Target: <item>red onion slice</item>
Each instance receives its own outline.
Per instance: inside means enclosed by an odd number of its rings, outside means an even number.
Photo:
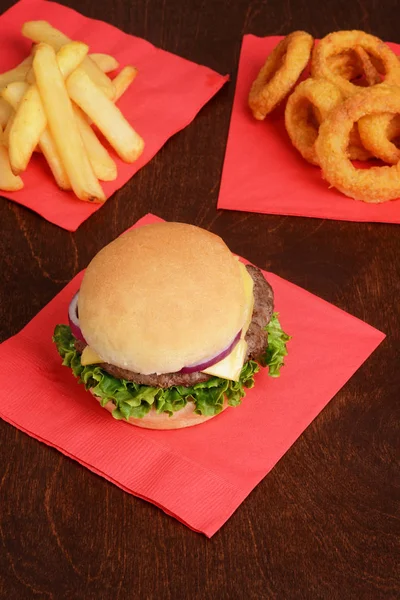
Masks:
[[[78,304],[79,290],[73,297],[69,306],[68,313],[69,324],[73,335],[75,338],[81,341],[86,342],[81,332],[78,314]]]
[[[208,368],[224,359],[224,358],[230,354],[239,341],[241,334],[240,330],[230,345],[217,355],[206,361],[198,364],[182,368],[180,372],[183,373],[191,373],[201,371]]]

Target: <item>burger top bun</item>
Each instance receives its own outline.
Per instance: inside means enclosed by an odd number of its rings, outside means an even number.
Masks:
[[[227,347],[242,328],[245,316],[245,292],[239,264],[221,238],[198,227],[180,223],[157,223],[132,230],[118,238],[100,251],[89,264],[83,279],[79,295],[78,308],[81,330],[86,341],[104,361],[125,369],[144,374],[177,372],[186,366],[195,365],[215,356]]]

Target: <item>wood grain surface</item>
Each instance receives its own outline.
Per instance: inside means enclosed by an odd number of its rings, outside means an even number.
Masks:
[[[9,600],[38,599],[217,599],[356,599],[399,599],[399,485],[397,460],[400,383],[399,370],[399,285],[400,239],[398,225],[339,222],[219,211],[215,210],[232,104],[242,34],[283,34],[301,28],[318,37],[336,29],[363,29],[391,41],[400,42],[398,2],[369,0],[325,2],[297,0],[234,0],[168,0],[72,0],[66,4],[91,17],[107,21],[129,33],[142,36],[158,46],[232,76],[231,82],[203,109],[191,125],[171,139],[149,164],[74,233],[66,232],[16,204],[0,198],[0,270],[1,274],[0,341],[17,332],[106,244],[149,210],[166,219],[191,222],[222,235],[233,251],[303,287],[387,333],[387,338],[234,514],[228,522],[211,540],[195,533],[147,502],[129,495],[66,457],[0,420],[0,598]],[[0,12],[13,3],[0,0]]]

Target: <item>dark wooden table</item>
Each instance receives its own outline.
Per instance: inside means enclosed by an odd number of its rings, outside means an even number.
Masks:
[[[106,20],[128,32],[142,36],[162,48],[232,76],[232,81],[204,108],[192,124],[168,142],[158,155],[74,234],[63,231],[8,200],[0,199],[1,267],[0,341],[19,331],[91,258],[99,249],[149,210],[167,219],[191,222],[221,234],[234,251],[303,287],[386,332],[388,337],[211,541],[193,532],[150,504],[129,495],[64,456],[0,421],[0,599],[216,599],[362,599],[399,598],[398,560],[398,508],[396,492],[396,444],[398,440],[399,356],[396,352],[400,325],[398,306],[400,243],[399,229],[394,225],[364,224],[216,211],[216,203],[226,142],[242,35],[250,32],[261,35],[286,33],[302,28],[319,37],[332,30],[362,28],[385,39],[400,42],[397,2],[369,0],[328,2],[237,0],[231,3],[211,0],[118,0],[103,2],[70,0],[69,5],[91,17]],[[10,0],[0,0],[0,11],[10,6]]]

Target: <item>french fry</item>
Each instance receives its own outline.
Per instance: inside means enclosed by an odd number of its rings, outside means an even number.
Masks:
[[[24,95],[30,87],[26,82],[14,82],[7,85],[0,93],[2,97],[3,101],[7,102],[10,107],[15,110],[17,109]]]
[[[25,78],[25,82],[29,83],[30,84],[34,84],[35,82],[35,77],[33,69],[33,67],[31,67],[27,73],[26,77]]]
[[[8,138],[8,145],[10,162],[12,170],[15,174],[18,174],[26,169],[32,155],[38,143],[40,137],[47,125],[47,120],[39,93],[35,84],[30,86],[24,82],[15,82],[9,84],[2,92],[2,97],[8,101],[16,110],[12,125],[9,131]]]
[[[47,126],[47,128],[42,134],[39,141],[39,147],[43,154],[49,166],[55,180],[60,189],[67,190],[71,190],[71,185],[67,174],[51,134]]]
[[[23,188],[24,186],[22,179],[18,176],[14,175],[11,169],[7,148],[1,144],[0,149],[0,190],[5,191],[17,191]]]
[[[31,67],[32,63],[32,56],[28,56],[27,58],[22,61],[19,65],[12,69],[4,73],[0,74],[0,89],[11,83],[15,81],[24,81],[27,73]]]
[[[64,79],[65,79],[83,62],[87,54],[89,47],[82,42],[77,42],[73,41],[68,43],[61,47],[56,56],[58,67]]]
[[[60,31],[54,28],[47,21],[31,21],[25,23],[22,27],[22,34],[36,43],[45,43],[51,45],[57,52],[63,46],[71,41],[67,36]],[[96,64],[89,56],[86,56],[83,62],[82,67],[89,76],[103,91],[110,99],[114,99],[115,91],[112,81],[107,76]]]
[[[92,61],[100,68],[103,73],[108,73],[113,71],[117,69],[119,65],[118,61],[112,56],[107,54],[99,53],[93,53],[89,55]]]
[[[61,72],[58,66],[55,51],[51,46],[44,44],[39,44],[34,57],[33,64],[36,81],[47,117],[48,125],[57,149],[70,181],[72,189],[79,199],[88,201],[101,202],[105,201],[105,195],[97,179],[94,174],[82,141],[71,101],[68,95]]]
[[[35,43],[45,43],[50,45],[57,51],[64,45],[70,42],[70,38],[57,29],[52,27],[51,24],[44,20],[37,20],[35,21],[29,21],[24,23],[21,30],[23,36],[31,40]]]
[[[10,105],[7,101],[0,97],[0,128],[4,129],[13,111],[12,107]]]
[[[22,179],[18,176],[14,175],[11,169],[7,148],[3,144],[4,134],[1,126],[0,128],[0,190],[5,191],[17,191],[23,188],[23,183]]]
[[[66,81],[67,90],[71,98],[88,116],[98,128],[123,160],[129,163],[133,162],[139,157],[143,150],[144,146],[143,140],[130,125],[121,112],[105,95],[82,69],[78,68],[70,75]]]
[[[94,172],[100,181],[112,181],[116,179],[117,175],[117,167],[114,161],[101,143],[86,119],[84,114],[78,106],[73,105],[74,110],[81,136]]]
[[[88,52],[89,48],[87,45],[82,42],[77,42],[73,41],[68,43],[61,47],[57,54],[57,64],[65,80],[71,72],[81,64]],[[28,72],[25,79],[27,83],[34,84],[35,82],[35,77],[33,67],[31,67]]]
[[[9,139],[10,131],[13,125],[15,117],[15,112],[13,112],[10,117],[4,130],[2,138],[2,144],[8,148],[9,144]]]
[[[33,153],[47,125],[47,119],[43,107],[39,92],[36,85],[29,85],[24,82],[15,82],[8,85],[1,93],[4,99],[16,109],[16,115],[9,136],[9,153],[11,166],[14,173],[18,174],[26,169]],[[57,63],[61,73],[64,78],[68,76],[82,61],[88,51],[88,46],[79,42],[72,42],[63,46],[57,54]]]
[[[112,80],[115,88],[115,95],[114,102],[117,102],[120,98],[126,91],[129,87],[137,75],[138,71],[135,67],[129,65],[124,67],[116,77]]]

